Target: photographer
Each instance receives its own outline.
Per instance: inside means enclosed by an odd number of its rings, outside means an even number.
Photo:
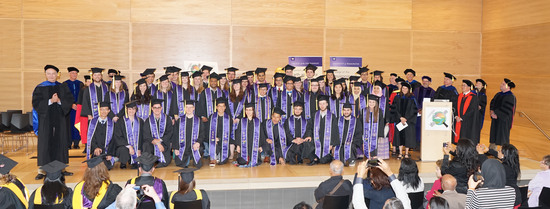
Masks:
[[[482,164],[481,171],[481,175],[477,174],[471,175],[468,182],[468,188],[466,202],[466,208],[513,208],[516,194],[514,188],[509,186],[505,186],[506,182],[506,176],[504,167],[498,160],[492,159],[488,159]]]
[[[126,186],[119,194],[116,198],[116,201],[110,205],[105,209],[132,209],[137,208],[137,191],[142,190],[144,195],[150,198],[154,201],[156,209],[166,209],[163,203],[155,191],[154,188],[148,185],[144,185],[137,188],[135,184],[127,184]]]

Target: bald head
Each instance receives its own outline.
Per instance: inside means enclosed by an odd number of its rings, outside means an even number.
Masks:
[[[442,176],[441,181],[442,189],[445,191],[454,191],[456,187],[457,183],[457,182],[456,178],[449,174],[446,174]]]
[[[330,172],[332,176],[335,176],[342,175],[343,169],[344,164],[341,161],[337,160],[333,160],[330,164]]]

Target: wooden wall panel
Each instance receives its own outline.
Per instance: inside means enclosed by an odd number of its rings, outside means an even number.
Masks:
[[[237,26],[233,28],[233,46],[232,50],[233,58],[232,66],[237,66],[242,72],[255,69],[257,67],[268,67],[268,72],[272,73],[277,67],[282,67],[286,65],[288,61],[288,56],[323,56],[323,30],[320,28],[292,28],[270,27],[253,27]]]
[[[528,1],[518,0],[483,0],[483,30],[489,30],[506,28],[550,22],[550,1],[544,0],[532,0]]]
[[[21,16],[21,9],[22,3],[21,5],[21,0],[4,0],[0,1],[0,17],[5,18],[20,18]]]
[[[229,26],[220,26],[164,24],[133,23],[132,36],[133,42],[132,49],[133,71],[143,71],[145,68],[152,67],[162,68],[163,66],[174,65],[183,67],[183,62],[188,60],[193,61],[209,61],[218,62],[219,66],[224,67],[229,66]]]
[[[326,11],[326,23],[327,27],[363,28],[381,28],[404,29],[410,29],[411,27],[412,6],[411,0],[368,0],[364,1],[350,0],[327,0]]]
[[[10,109],[21,109],[22,103],[21,105],[21,100],[22,96],[30,98],[30,95],[23,95],[22,93],[21,84],[22,80],[21,75],[21,70],[14,70],[0,69],[2,72],[2,76],[0,76],[0,98],[2,98],[0,101],[0,111],[4,111]]]
[[[412,6],[413,7],[412,20],[413,30],[439,30],[452,31],[475,32],[481,32],[482,8],[482,0],[452,0],[444,1],[422,0],[414,0]]]
[[[18,69],[21,68],[21,20],[9,19],[0,19],[0,68],[14,68]]]
[[[52,19],[75,20],[104,20],[127,21],[130,19],[130,6],[131,0],[57,0],[53,1],[35,0],[23,0],[23,18],[40,19]]]
[[[316,0],[301,0],[297,1],[291,0],[266,0],[262,1],[250,0],[233,0],[232,3],[231,14],[232,24],[239,25],[285,25],[308,26],[312,26],[321,27],[325,25],[325,2]]]
[[[231,1],[219,0],[206,1],[196,0],[177,1],[171,0],[158,0],[154,1],[148,0],[133,0],[131,5],[132,15],[132,21],[139,21],[148,22],[152,21],[171,22],[193,23],[216,24],[230,24],[231,18]]]
[[[327,59],[331,56],[359,56],[363,57],[363,65],[369,64],[369,68],[374,70],[391,71],[401,71],[411,66],[410,65],[411,32],[407,31],[389,31],[367,30],[345,29],[327,29],[326,38],[326,51]],[[328,59],[326,64],[329,64]]]
[[[24,23],[24,45],[25,49],[24,58],[25,60],[24,69],[42,69],[45,64],[53,64],[59,67],[73,66],[84,69],[94,67],[114,68],[123,71],[129,69],[129,23],[97,22],[49,21],[29,20]]]
[[[465,33],[443,32],[413,32],[412,62],[415,69],[426,72],[433,72],[440,73],[444,71],[456,74],[458,73],[480,75],[481,41],[481,33]]]
[[[24,100],[23,110],[26,111],[31,111],[32,109],[32,94],[34,90],[35,87],[40,83],[44,81],[45,81],[45,74],[43,70],[44,69],[40,70],[35,70],[23,72],[23,90],[22,94],[24,95],[23,102]],[[64,80],[59,79],[58,82],[63,82]]]

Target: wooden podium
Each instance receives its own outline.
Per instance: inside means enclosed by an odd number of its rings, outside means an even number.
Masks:
[[[421,126],[422,133],[421,134],[421,161],[436,161],[443,158],[443,152],[442,148],[444,143],[450,142],[453,124],[452,102],[444,101],[437,101],[431,102],[427,99],[423,103]]]

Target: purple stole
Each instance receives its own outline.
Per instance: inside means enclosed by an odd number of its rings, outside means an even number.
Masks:
[[[353,95],[353,94],[350,94],[348,97],[348,102],[352,104],[352,116],[356,116],[355,109],[356,102],[355,104],[356,97],[355,99]],[[360,94],[359,97],[359,110],[362,110],[366,108],[367,106],[367,102],[364,96]]]
[[[224,114],[223,119],[223,136],[221,140],[222,145],[221,162],[225,161],[228,157],[229,149],[229,138],[231,134],[229,128],[230,130],[229,123],[230,118],[228,114]],[[210,132],[209,136],[210,136],[209,146],[210,158],[212,159],[216,159],[216,146],[217,126],[218,114],[219,113],[215,112],[211,115],[210,126]]]
[[[189,88],[191,88],[190,98],[192,100],[198,101],[200,96],[201,95],[197,95],[197,96],[195,99],[196,93],[196,89],[194,87],[190,86]],[[182,88],[183,90],[183,87]]]
[[[371,83],[367,81],[368,82],[364,83],[360,80],[361,81],[357,81],[363,84],[362,86],[361,84],[361,90],[364,91],[364,90],[365,84],[367,88],[372,89],[371,86],[372,88],[372,84]]]
[[[126,92],[123,90],[118,93],[110,92],[109,92],[111,104],[111,111],[116,115],[121,111],[124,106],[125,100],[124,102]]]
[[[289,118],[288,123],[289,121],[289,128],[290,132],[294,138],[297,138],[295,132],[295,116],[293,115]],[[301,131],[299,136],[301,139],[304,135],[306,130],[307,123],[307,120],[304,118],[300,116],[301,124]]]
[[[159,121],[159,125],[160,131],[157,127],[156,122],[156,120],[153,113],[149,117],[150,127],[153,140],[154,139],[161,139],[164,135],[165,130],[166,126],[167,117],[165,114],[161,114]],[[161,163],[165,163],[167,161],[166,160],[162,152],[160,152],[159,145],[154,145],[154,155],[158,156]]]
[[[93,117],[99,117],[99,110],[98,103],[103,101],[98,101],[97,95],[96,92],[96,88],[95,83],[92,82],[88,88],[89,90],[91,106],[92,114]],[[104,81],[103,83],[102,81],[101,87],[102,91],[101,95],[106,95],[107,90],[108,88]],[[102,97],[102,100],[104,100],[104,97]]]
[[[251,156],[249,161],[248,162],[251,167],[257,166],[258,164],[259,145],[260,125],[260,121],[257,117],[253,119],[254,123],[254,131],[253,146]],[[247,126],[248,122],[248,118],[242,118],[244,119],[240,121],[241,123],[241,157],[245,159],[246,160],[248,160],[248,145],[247,143],[249,139],[248,138],[248,133],[247,135],[248,128]]]
[[[311,119],[310,110],[310,92],[308,91],[307,90],[304,94],[304,105],[305,117],[307,120]]]
[[[384,118],[385,118],[385,112],[386,100],[386,96],[382,95],[379,100],[379,114],[382,113]]]
[[[325,118],[325,127],[324,134],[324,139],[319,139],[320,126],[319,124],[315,124],[314,131],[314,132],[315,154],[320,158],[324,157],[325,155],[330,154],[330,149],[329,149],[331,138],[331,129],[330,127],[332,123],[332,114],[328,109]],[[317,111],[315,115],[315,123],[320,123],[321,118],[320,111]],[[323,147],[321,147],[321,143],[320,140],[323,140]],[[328,124],[329,128],[326,128]],[[322,149],[322,154],[321,152]]]
[[[255,106],[256,114],[261,123],[262,121],[263,123],[262,118],[266,117],[264,118],[267,120],[271,118],[271,101],[267,96],[263,97],[265,98],[265,106],[264,108],[265,112],[262,111],[260,97],[258,97],[260,96],[256,97],[256,102]]]
[[[177,96],[178,114],[181,117],[185,115],[185,107],[183,91],[184,88],[180,86],[176,85],[176,88],[175,88]],[[172,84],[174,84],[173,82]]]
[[[142,118],[140,119],[145,120],[149,117],[150,113],[150,109],[149,109],[150,104],[138,104],[138,111],[136,113],[137,117]]]
[[[212,92],[210,87],[204,90],[205,96],[206,105],[207,111],[207,117],[213,114],[215,106],[212,101]],[[216,98],[223,97],[222,92],[219,87],[218,89],[217,87],[217,94]]]
[[[157,86],[156,86],[153,84],[151,84],[149,88],[150,88],[150,92],[153,97],[156,93],[157,91]]]
[[[133,147],[135,151],[134,155],[131,155],[131,162],[132,164],[136,163],[135,159],[139,156],[137,156],[137,151],[139,147],[139,139],[140,125],[139,120],[137,116],[134,116],[134,125],[132,125],[132,123],[129,118],[125,117],[124,118],[126,133],[128,144],[132,146]]]
[[[244,105],[245,97],[243,97],[239,103],[238,102],[237,108],[238,109],[234,110],[234,105],[232,101],[229,101],[228,103],[229,109],[231,113],[232,119],[234,119],[238,118],[239,115],[242,114]],[[238,125],[237,123],[234,123],[232,129],[232,130],[236,130]],[[231,138],[235,139],[234,133],[235,132],[231,132]]]
[[[199,133],[199,129],[200,121],[198,117],[194,116],[193,117],[192,129],[191,138],[191,149],[195,163],[198,164],[200,157],[199,150],[193,150],[192,145],[197,142]],[[186,121],[187,117],[183,116],[180,120],[179,133],[179,143],[180,147],[179,151],[180,153],[179,157],[181,161],[183,158],[186,147]]]
[[[272,139],[273,143],[271,144],[272,154],[270,158],[270,165],[275,165],[277,162],[275,151],[275,143],[272,120],[268,120],[266,123],[267,135],[268,139]],[[286,143],[286,139],[285,132],[282,122],[281,121],[276,125],[278,125],[279,137],[281,149],[282,150],[283,158],[286,158],[287,153],[290,146],[287,147]]]
[[[99,117],[95,117],[90,121],[88,129],[87,137],[90,141],[86,144],[87,148],[87,152],[86,155],[87,159],[90,159],[92,150],[91,149],[91,141],[96,129],[97,125],[99,121]],[[108,146],[111,140],[113,135],[114,125],[113,121],[109,118],[107,118],[106,125],[105,147],[105,149],[104,153],[107,153],[108,149]],[[111,158],[111,163],[114,164],[114,158],[115,157]]]
[[[339,104],[337,108],[336,104],[336,100],[332,99],[332,97],[329,101],[330,109],[332,111],[334,111],[334,113],[340,113],[339,115],[335,115],[336,117],[340,117],[342,114],[343,105],[345,102],[346,101],[344,97],[343,97],[339,99]],[[340,111],[337,111],[338,110]]]
[[[170,111],[171,102],[172,98],[172,91],[169,91],[165,94],[167,94],[167,99],[165,100],[166,104],[161,106],[164,108],[163,114],[164,113],[168,115]],[[156,97],[158,99],[164,99],[164,95],[165,93],[159,90],[158,92],[157,90]]]
[[[363,114],[364,123],[363,140],[363,149],[365,157],[369,157],[370,159],[370,152],[374,151],[374,148],[375,150],[377,145],[378,131],[378,127],[379,123],[378,119],[378,115],[374,116],[374,114],[373,114],[368,111],[364,111]],[[365,122],[367,118],[369,118],[369,122]]]
[[[309,91],[309,85],[310,79],[307,78],[303,80],[303,91],[305,92]]]
[[[286,90],[282,92],[281,97],[282,95],[281,102],[281,109],[285,111],[284,112],[287,114],[281,117],[283,118],[282,122],[284,122],[286,118],[286,116],[287,115],[291,114],[285,112],[289,112],[287,110],[287,106],[289,101],[287,101],[288,94]],[[291,95],[291,104],[293,104],[298,98],[298,93],[297,91],[293,89]],[[293,105],[292,105],[291,106],[291,110],[293,110]]]
[[[334,156],[336,160],[341,160],[345,162],[351,158],[351,146],[353,139],[353,137],[355,130],[356,117],[351,116],[346,136],[341,135],[340,133],[339,140],[339,145],[335,147]],[[339,118],[338,127],[343,132],[345,120],[343,116]],[[339,151],[342,145],[342,141],[344,141],[344,159],[340,159],[340,153]]]

